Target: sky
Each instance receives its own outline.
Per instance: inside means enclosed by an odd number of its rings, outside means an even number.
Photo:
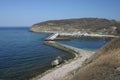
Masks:
[[[99,18],[113,19],[118,20],[120,21],[120,0],[0,0],[0,26],[4,27],[13,26],[30,26],[36,23],[49,20],[69,19],[72,18],[92,18],[90,17]]]

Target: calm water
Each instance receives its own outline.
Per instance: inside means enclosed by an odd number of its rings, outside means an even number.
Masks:
[[[48,34],[44,34],[36,33],[29,32],[29,28],[0,28],[0,80],[27,80],[31,77],[41,73],[45,71],[47,69],[51,67],[50,64],[50,62],[56,58],[57,56],[61,56],[65,59],[68,59],[74,57],[70,55],[69,54],[54,48],[49,46],[44,45],[43,43],[44,38],[48,36]],[[73,39],[70,41],[59,41],[59,42],[70,45],[80,48],[91,50],[96,50],[102,47],[107,41],[104,39],[100,39],[84,38],[81,38],[77,39]]]
[[[69,41],[58,41],[58,42],[72,46],[83,49],[93,51],[97,51],[99,49],[109,41],[110,41],[110,38],[102,38],[88,37],[83,37],[85,38],[82,37],[80,38],[74,38]]]
[[[30,77],[34,76],[44,71],[49,68],[50,68],[50,63],[54,58],[58,56],[62,56],[64,58],[68,59],[74,57],[70,55],[69,54],[54,48],[47,46],[43,44],[43,39],[47,36],[48,36],[47,34],[33,33],[31,31],[30,33],[28,28],[0,28],[0,80],[26,80]]]

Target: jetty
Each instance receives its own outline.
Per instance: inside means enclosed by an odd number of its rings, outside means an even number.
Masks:
[[[94,54],[94,52],[85,50],[70,46],[55,42],[56,41],[48,41],[44,43],[46,43],[46,45],[54,46],[53,47],[59,48],[63,47],[62,50],[69,50],[67,51],[71,50],[71,51],[75,52],[76,56],[73,60],[67,63],[64,63],[64,65],[62,65],[56,69],[53,70],[49,72],[42,76],[39,76],[31,80],[63,80],[64,77],[70,72],[74,71],[83,65],[81,64],[92,55]]]
[[[114,37],[112,38],[117,37],[119,36],[109,35],[104,35],[96,34],[80,33],[53,33],[53,34],[46,38],[44,43],[47,45],[51,46],[58,49],[62,50],[70,54],[74,54],[75,56],[72,60],[68,62],[68,61],[64,63],[63,64],[63,65],[58,65],[59,63],[57,62],[59,61],[55,61],[55,62],[58,66],[55,68],[47,72],[42,75],[40,75],[32,79],[33,80],[64,80],[62,79],[71,72],[74,72],[75,71],[82,66],[82,63],[87,59],[91,57],[95,52],[85,50],[81,49],[71,46],[63,44],[56,42],[54,41],[59,40],[68,40],[67,37],[73,37],[77,36],[80,37],[84,36],[91,37]],[[64,36],[64,38],[59,38],[59,36]]]
[[[79,30],[79,32],[67,33],[60,33],[56,32],[55,34],[55,32],[44,40],[47,41],[56,41],[60,40],[61,41],[70,40],[70,37],[101,37],[114,38],[118,37],[120,36],[113,35],[109,35],[95,34],[89,34],[85,32],[83,33],[82,31],[82,34]]]
[[[62,40],[60,41],[65,40],[63,41],[67,40],[71,40],[70,39],[69,37],[58,37],[59,35],[59,33],[53,33],[53,34],[46,38],[45,41],[55,41]]]

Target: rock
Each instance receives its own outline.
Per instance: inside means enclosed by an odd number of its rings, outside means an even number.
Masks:
[[[115,71],[120,71],[120,67],[119,67],[115,69],[117,70]]]
[[[61,57],[59,55],[56,59],[60,60],[59,61],[59,63],[62,63],[63,61]]]
[[[59,64],[59,60],[57,59],[53,61],[52,61],[51,65],[53,66],[57,66]]]
[[[55,60],[53,60],[51,64],[52,66],[56,66],[60,64],[60,62],[61,64],[63,60],[62,59],[59,55]]]

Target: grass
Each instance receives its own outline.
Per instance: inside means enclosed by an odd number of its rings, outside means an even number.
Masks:
[[[120,38],[118,38],[111,41],[111,42],[107,44],[100,50],[91,58],[86,61],[82,68],[79,69],[76,74],[72,80],[120,80],[120,71],[115,70],[119,67],[120,67]]]

